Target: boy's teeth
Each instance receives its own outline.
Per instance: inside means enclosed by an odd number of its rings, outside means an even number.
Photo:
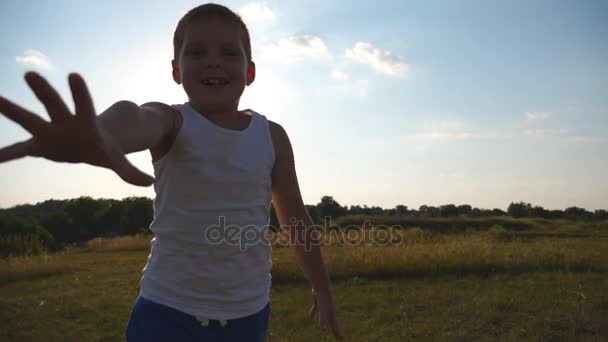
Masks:
[[[224,85],[228,83],[228,81],[223,79],[215,78],[208,78],[203,80],[203,84],[208,85]]]

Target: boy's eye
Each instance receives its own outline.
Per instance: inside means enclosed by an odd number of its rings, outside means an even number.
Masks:
[[[200,56],[204,54],[204,51],[200,49],[189,49],[191,50],[187,50],[187,54],[193,56]]]
[[[233,57],[239,56],[239,53],[236,51],[226,51],[225,50],[224,55],[228,56]]]

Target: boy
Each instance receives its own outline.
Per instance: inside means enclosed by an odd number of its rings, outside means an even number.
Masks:
[[[186,104],[171,106],[156,102],[140,105],[120,100],[97,117],[84,80],[77,74],[69,75],[69,83],[75,104],[74,116],[57,93],[39,74],[26,73],[25,80],[50,114],[51,123],[1,97],[0,111],[30,132],[32,139],[0,149],[0,162],[30,156],[43,157],[53,161],[90,164],[111,169],[126,182],[142,186],[154,185],[156,196],[154,203],[155,214],[150,229],[155,233],[149,258],[142,278],[140,295],[133,308],[126,332],[128,341],[264,341],[269,318],[270,246],[260,241],[241,250],[225,243],[224,238],[214,242],[211,227],[246,227],[261,237],[267,228],[270,200],[274,203],[281,226],[298,222],[289,232],[305,233],[312,223],[302,201],[295,170],[293,153],[288,136],[281,126],[252,111],[238,111],[238,104],[245,87],[255,82],[255,70],[247,28],[238,15],[222,5],[206,4],[190,10],[178,23],[174,36],[173,80],[184,88],[189,100]],[[308,316],[319,319],[322,330],[330,330],[338,340],[342,338],[335,316],[329,280],[319,248],[314,244],[294,243],[297,262],[312,285],[313,303]],[[137,169],[126,159],[125,154],[150,149],[155,175],[154,179]]]

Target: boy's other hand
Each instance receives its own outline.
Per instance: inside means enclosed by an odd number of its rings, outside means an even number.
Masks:
[[[328,289],[320,291],[316,291],[313,287],[312,292],[312,296],[313,304],[308,314],[310,319],[317,320],[319,323],[322,330],[327,333],[331,332],[336,340],[346,340],[340,328],[335,315],[334,307],[330,292]]]
[[[84,81],[79,74],[70,74],[68,78],[70,87],[75,105],[75,114],[72,114],[55,89],[49,84],[45,78],[34,72],[30,72],[25,75],[26,81],[39,100],[43,103],[50,117],[50,122],[0,96],[0,112],[32,134],[30,139],[0,149],[0,163],[29,156],[42,157],[56,162],[85,163],[111,169],[126,182],[136,185],[145,186],[151,185],[154,181],[152,177],[139,170],[129,162],[119,145],[113,141],[111,134],[97,124],[95,111],[91,97]]]

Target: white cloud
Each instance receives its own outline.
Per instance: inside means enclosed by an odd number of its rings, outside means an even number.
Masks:
[[[507,138],[511,136],[506,132],[497,132],[473,130],[466,123],[459,121],[443,121],[441,122],[427,125],[427,127],[423,132],[415,134],[415,138],[425,141],[433,141],[437,142],[448,141],[488,140],[493,139]]]
[[[573,136],[568,136],[565,140],[566,142],[571,143],[575,143],[579,144],[584,143],[602,143],[607,141],[606,139],[602,137],[592,136],[573,135],[571,135]]]
[[[557,129],[538,128],[536,129],[530,129],[524,130],[524,134],[529,137],[546,138],[556,137],[561,139],[565,138],[569,139],[572,135],[568,134],[571,132],[567,129],[563,128]]]
[[[320,59],[329,57],[327,47],[320,37],[309,35],[303,35],[299,36],[292,36],[280,39],[277,43],[269,46],[264,50],[265,54],[269,59],[280,62],[292,62],[307,59]]]
[[[409,69],[409,66],[403,57],[394,55],[392,52],[375,48],[370,43],[362,42],[357,42],[354,48],[346,50],[345,55],[347,58],[361,63],[369,65],[374,69],[379,72],[389,76],[393,76],[397,77],[406,75]]]
[[[349,76],[341,70],[337,69],[331,73],[331,77],[334,79],[342,81],[350,79],[349,78]]]
[[[245,5],[238,11],[241,17],[246,21],[257,21],[274,20],[276,17],[275,13],[268,6],[266,2],[254,2]]]
[[[562,128],[560,129],[545,129],[539,128],[541,129],[528,129],[524,131],[525,134],[529,136],[555,136],[567,134],[570,130]]]
[[[543,120],[545,120],[549,118],[550,116],[550,114],[546,112],[527,112],[525,113],[528,121]]]
[[[16,56],[15,59],[17,63],[23,64],[27,66],[32,67],[43,69],[52,69],[52,65],[49,58],[41,52],[33,49],[29,49],[24,52],[22,56]]]
[[[539,128],[537,129],[528,129],[523,131],[524,135],[530,138],[539,141],[554,142],[577,143],[575,144],[590,143],[601,143],[607,141],[605,138],[597,136],[589,135],[582,135],[565,128],[556,129],[546,128]]]
[[[541,129],[527,129],[529,130],[525,130],[524,133],[525,134],[529,136],[541,136],[545,135],[545,130]]]
[[[429,125],[433,128],[437,130],[448,131],[459,131],[463,130],[467,128],[467,125],[460,121],[442,121],[437,123]]]

